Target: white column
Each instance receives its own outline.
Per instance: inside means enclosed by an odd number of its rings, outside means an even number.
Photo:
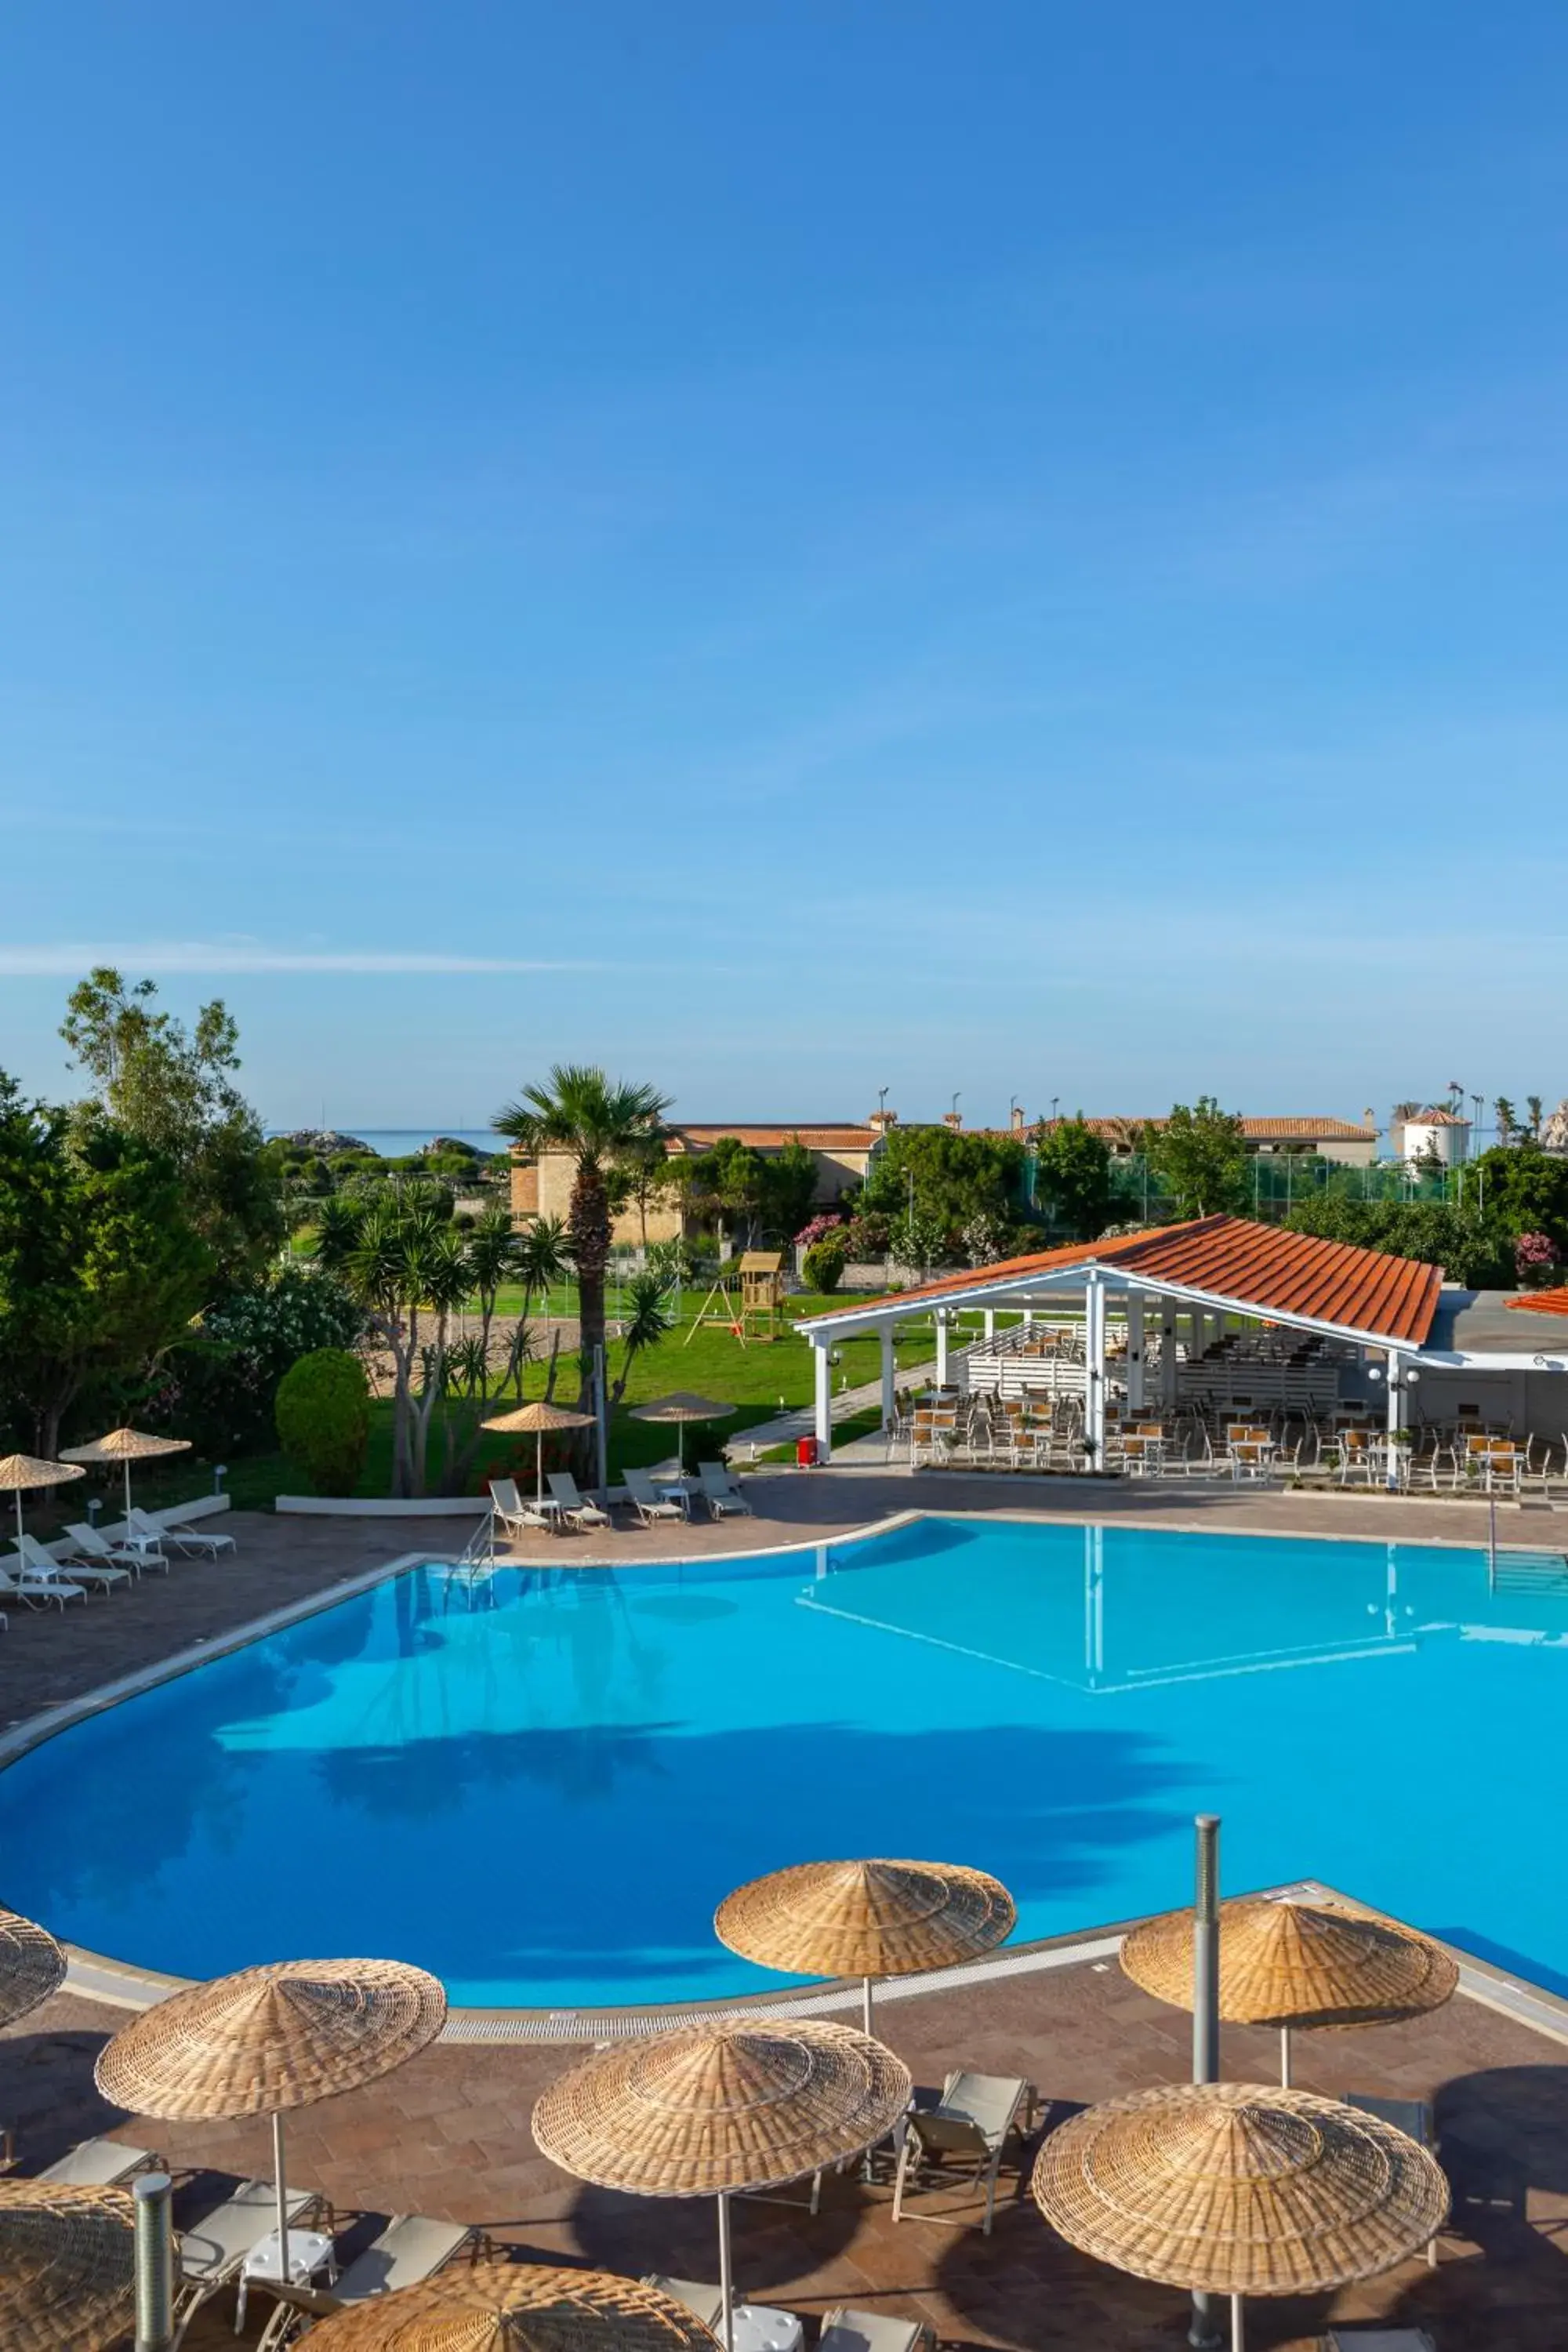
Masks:
[[[1385,1383],[1387,1391],[1387,1409],[1386,1421],[1388,1442],[1386,1485],[1390,1493],[1397,1491],[1400,1481],[1400,1454],[1395,1443],[1405,1425],[1405,1391],[1403,1384],[1401,1359],[1391,1349],[1385,1358]]]
[[[820,1461],[826,1462],[831,1454],[831,1372],[830,1349],[827,1341],[814,1339],[815,1409],[815,1431]]]
[[[1130,1292],[1126,1299],[1128,1354],[1127,1388],[1129,1409],[1142,1412],[1145,1400],[1144,1360],[1144,1301],[1142,1294]]]
[[[995,1309],[988,1308],[984,1311],[984,1337],[988,1344],[994,1342],[995,1336]]]
[[[948,1349],[949,1329],[945,1310],[938,1309],[936,1315],[936,1384],[938,1388],[946,1387],[948,1381]]]
[[[1176,1315],[1173,1305],[1168,1302],[1163,1307],[1162,1323],[1163,1344],[1161,1379],[1163,1406],[1166,1411],[1173,1412],[1179,1403]]]
[[[896,1364],[893,1326],[886,1324],[879,1332],[880,1348],[881,1412],[884,1427],[892,1421],[896,1409]]]
[[[1086,1439],[1091,1441],[1089,1455],[1089,1465],[1096,1470],[1103,1468],[1105,1453],[1105,1293],[1100,1275],[1095,1271],[1087,1276],[1085,1297],[1086,1331]]]

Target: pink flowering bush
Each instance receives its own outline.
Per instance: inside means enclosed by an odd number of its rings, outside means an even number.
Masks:
[[[796,1244],[803,1248],[808,1248],[830,1237],[840,1238],[845,1234],[846,1220],[837,1212],[823,1212],[813,1217],[795,1235]]]
[[[1516,1276],[1521,1287],[1542,1287],[1555,1273],[1558,1260],[1557,1248],[1549,1236],[1538,1232],[1521,1234],[1515,1244],[1515,1263]]]

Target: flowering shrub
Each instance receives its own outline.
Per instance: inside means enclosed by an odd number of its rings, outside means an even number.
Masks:
[[[841,1240],[847,1232],[846,1220],[837,1212],[823,1212],[813,1217],[795,1235],[795,1242],[801,1248],[808,1248],[831,1237]]]
[[[173,1352],[145,1410],[153,1425],[191,1438],[198,1453],[262,1451],[273,1442],[273,1400],[279,1381],[295,1361],[321,1349],[352,1349],[361,1337],[364,1318],[347,1291],[328,1276],[289,1267],[269,1282],[232,1295],[209,1310],[188,1343]]]
[[[847,1230],[847,1239],[850,1258],[858,1261],[870,1261],[885,1257],[890,1246],[891,1219],[887,1214],[872,1211],[856,1214],[850,1221]]]
[[[1521,1234],[1515,1244],[1515,1265],[1517,1280],[1521,1287],[1542,1287],[1555,1272],[1558,1261],[1557,1246],[1549,1236],[1538,1232]]]

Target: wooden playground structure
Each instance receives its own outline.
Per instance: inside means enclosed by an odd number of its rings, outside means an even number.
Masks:
[[[784,1283],[784,1253],[752,1250],[722,1266],[682,1343],[687,1345],[707,1322],[725,1325],[744,1348],[752,1339],[765,1343],[779,1337],[783,1319]]]

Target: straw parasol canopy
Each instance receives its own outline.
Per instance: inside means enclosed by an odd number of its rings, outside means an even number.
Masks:
[[[1247,1897],[1222,1904],[1219,1915],[1219,2014],[1228,2021],[1278,2026],[1282,2033],[1282,2082],[1289,2084],[1289,2031],[1394,2022],[1428,2012],[1447,2001],[1458,1984],[1458,1965],[1441,1947],[1403,1927],[1366,1916],[1296,1901]],[[1123,1970],[1132,1980],[1162,2000],[1191,2010],[1194,1993],[1194,1921],[1191,1910],[1151,1919],[1124,1938],[1121,1955]]]
[[[446,1995],[438,1979],[410,1965],[379,1960],[341,1959],[277,1963],[256,1967],[188,1989],[142,2012],[103,2048],[95,2065],[95,2081],[103,2096],[132,2112],[166,2119],[228,2120],[268,2114],[272,2117],[279,2239],[286,2252],[288,2232],[282,2113],[365,2084],[407,2062],[437,2036],[446,2019]]]
[[[0,2338],[8,2352],[105,2352],[126,2340],[133,2322],[133,2200],[124,2189],[73,2187],[23,2179],[0,2179]]]
[[[45,1489],[81,1477],[85,1473],[69,1462],[55,1462],[14,1454],[0,1458],[0,1492],[12,1492],[15,1497],[17,1538],[24,1533],[22,1494]]]
[[[1005,1885],[988,1874],[963,1866],[897,1860],[812,1863],[785,1868],[752,1881],[727,1896],[715,1914],[715,1933],[728,1948],[762,1965],[794,1973],[864,1979],[866,2032],[871,2032],[871,1980],[952,1966],[977,1958],[1004,1941],[1016,1923],[1016,1906]]]
[[[685,2028],[602,2049],[556,2082],[534,2105],[533,2137],[542,2152],[566,2171],[604,2188],[648,2196],[718,2196],[723,2337],[731,2342],[730,2194],[781,2186],[859,2153],[886,2136],[907,2108],[911,2090],[910,2073],[883,2045],[841,2024],[752,2016]]]
[[[119,1427],[89,1444],[62,1450],[67,1460],[86,1465],[122,1464],[123,1473],[123,1508],[128,1526],[131,1509],[131,1468],[132,1462],[155,1458],[190,1449],[191,1441],[142,1433],[128,1427]]]
[[[46,1929],[22,1916],[0,1907],[0,2026],[6,2025],[30,2012],[58,1988],[67,1974],[67,1962],[61,1948]]]
[[[489,1431],[509,1433],[536,1433],[536,1497],[542,1502],[542,1436],[545,1432],[592,1425],[595,1416],[540,1400],[521,1406],[506,1414],[486,1420],[480,1426]]]
[[[413,2286],[375,2297],[319,2323],[310,2333],[324,2352],[714,2352],[715,2338],[686,2306],[649,2285],[614,2273],[489,2262],[453,2267]]]
[[[1039,2210],[1072,2245],[1126,2272],[1165,2284],[1232,2296],[1233,2344],[1240,2352],[1242,2297],[1321,2292],[1381,2273],[1429,2242],[1448,2210],[1447,2183],[1434,2156],[1394,2127],[1348,2106],[1307,2093],[1246,2084],[1182,2084],[1133,2095],[1081,2112],[1049,2136],[1038,2154],[1031,2185]]]
[[[678,1465],[683,1469],[684,1426],[688,1423],[703,1423],[731,1416],[739,1408],[733,1403],[711,1400],[691,1392],[679,1391],[630,1409],[630,1417],[653,1423],[672,1424],[678,1428]]]

